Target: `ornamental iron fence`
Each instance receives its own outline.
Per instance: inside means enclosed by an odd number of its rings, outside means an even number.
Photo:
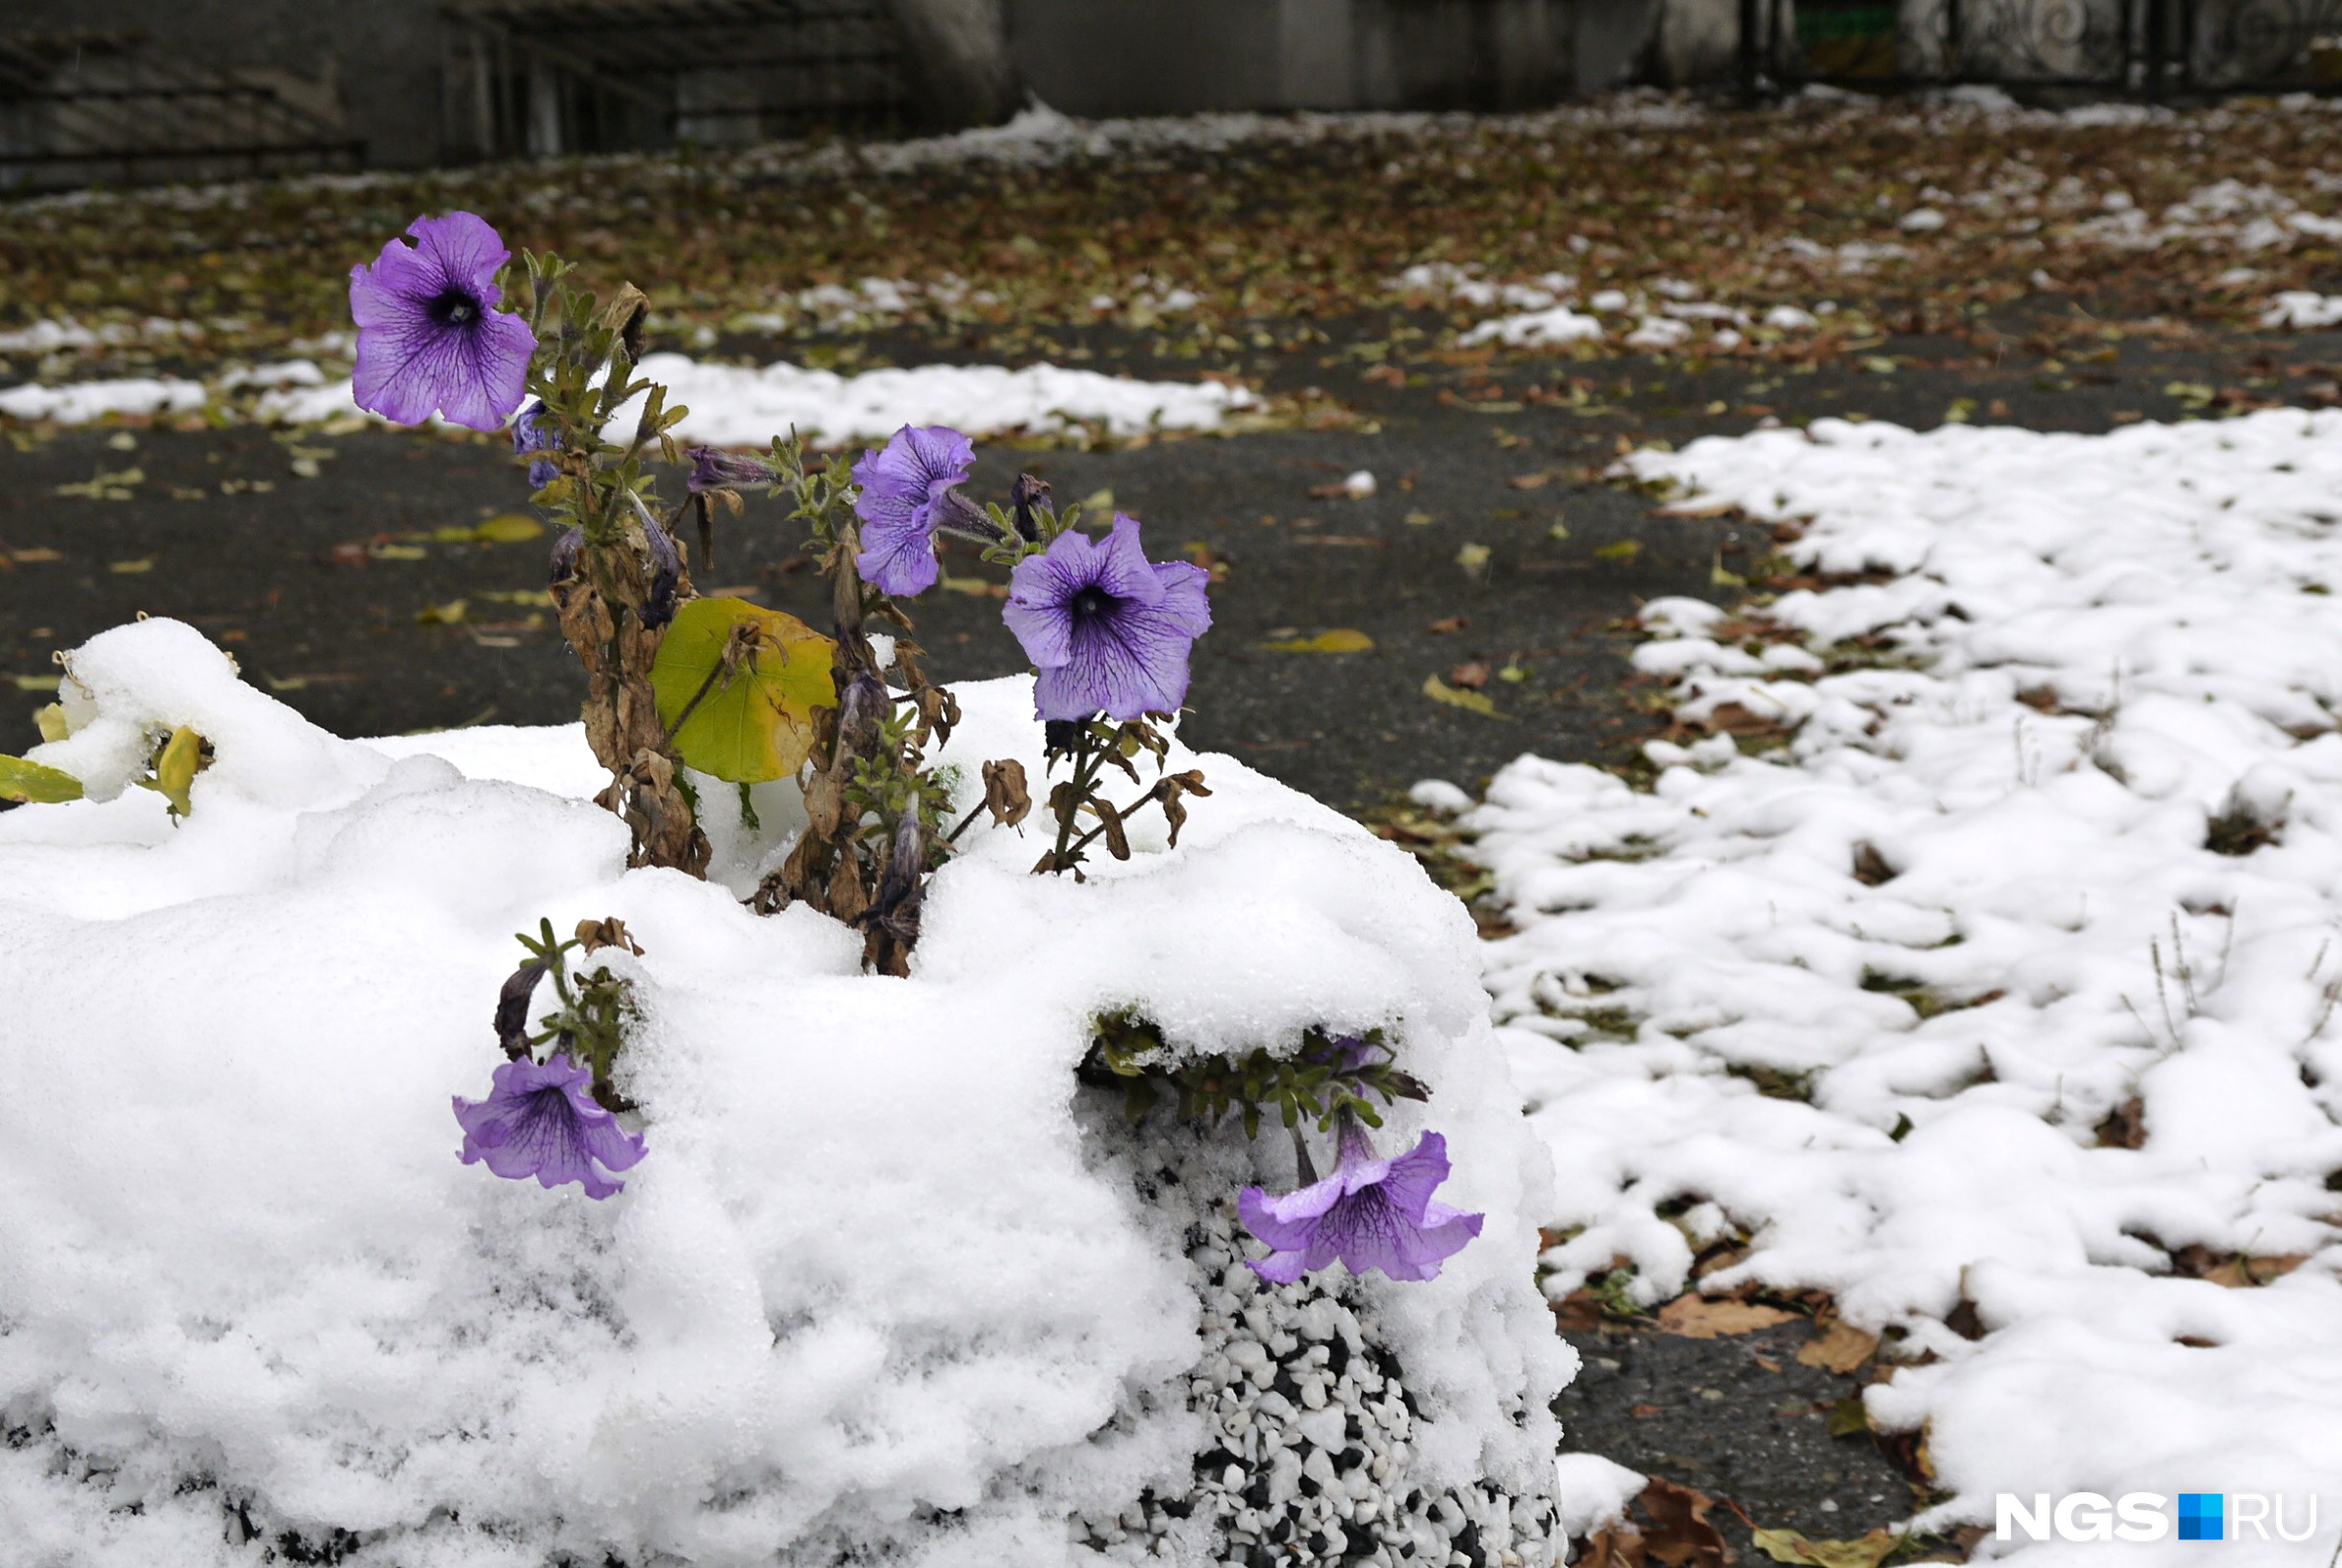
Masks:
[[[345,127],[329,82],[309,83],[279,72],[219,70],[163,52],[135,31],[66,33],[0,33],[0,188],[24,191],[65,188],[98,182],[134,183],[357,167],[363,148]]]
[[[2331,91],[2342,88],[2342,0],[1740,0],[1741,77],[1745,91],[1818,83],[1875,89],[1963,84],[2098,90],[2152,97],[2196,93]]]
[[[883,0],[448,0],[443,6],[444,149],[449,157],[484,159],[633,150],[675,145],[737,145],[820,125],[844,129],[885,128],[899,122],[905,98],[902,41]]]

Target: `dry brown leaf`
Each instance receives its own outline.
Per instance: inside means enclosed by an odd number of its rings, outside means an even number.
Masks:
[[[1724,1568],[1735,1559],[1720,1531],[1706,1519],[1714,1500],[1692,1488],[1654,1477],[1637,1500],[1656,1525],[1644,1537],[1649,1558],[1669,1568]]]
[[[1711,1299],[1689,1293],[1666,1304],[1657,1315],[1661,1331],[1682,1337],[1702,1339],[1750,1333],[1792,1320],[1794,1314],[1772,1306],[1729,1299]]]
[[[1573,1568],[1647,1568],[1646,1541],[1632,1526],[1624,1523],[1606,1528],[1591,1537],[1585,1552],[1577,1561]]]
[[[1851,1373],[1874,1354],[1878,1341],[1876,1337],[1834,1319],[1827,1322],[1821,1332],[1797,1351],[1796,1360],[1803,1365],[1822,1368],[1842,1375]]]
[[[1778,1562],[1805,1565],[1809,1568],[1877,1568],[1899,1545],[1902,1538],[1881,1528],[1854,1540],[1812,1539],[1791,1529],[1753,1529],[1752,1538],[1757,1547]]]

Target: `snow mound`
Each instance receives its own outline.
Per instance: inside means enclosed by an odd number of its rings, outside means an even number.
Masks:
[[[2342,1460],[2338,1169],[2342,1170],[2342,414],[2274,410],[2228,422],[2134,426],[2096,436],[1950,425],[1928,433],[1836,421],[1632,456],[1632,472],[1803,532],[1788,551],[1806,572],[1873,578],[1790,594],[1738,618],[1685,599],[1648,605],[1639,667],[1677,681],[1678,715],[1721,733],[1646,749],[1663,771],[1648,794],[1594,769],[1522,757],[1465,819],[1521,931],[1490,946],[1486,976],[1519,1078],[1561,1173],[1554,1292],[1629,1257],[1644,1301],[1685,1289],[1695,1247],[1745,1234],[1747,1256],[1700,1283],[1829,1289],[1854,1324],[1902,1331],[1907,1366],[1866,1394],[1875,1424],[1926,1431],[1945,1501],[1922,1524],[1991,1523],[1994,1492],[2238,1490],[2292,1495],[2289,1529]],[[1777,749],[1747,755],[1732,738],[1772,722]],[[2318,1551],[2342,1530],[2327,1501]]]
[[[0,415],[27,422],[47,421],[63,425],[84,425],[114,415],[145,417],[203,408],[208,395],[202,383],[178,378],[130,378],[44,385],[32,382],[0,391]]]
[[[1557,305],[1548,309],[1482,321],[1462,336],[1460,342],[1467,347],[1493,341],[1512,346],[1557,345],[1580,341],[1600,341],[1604,330],[1598,318],[1575,311],[1566,305]]]
[[[1256,401],[1249,391],[1217,382],[1150,382],[1042,362],[1014,369],[993,365],[935,365],[872,370],[850,375],[779,362],[758,368],[700,362],[682,354],[647,355],[636,372],[668,387],[668,407],[688,407],[679,432],[687,439],[715,445],[763,446],[775,431],[795,428],[810,442],[825,445],[881,439],[906,425],[947,425],[975,436],[1012,430],[1048,434],[1094,424],[1121,437],[1156,429],[1206,430]],[[360,416],[347,379],[322,386],[281,386],[261,394],[253,406],[257,419],[300,425]],[[630,432],[642,407],[639,399],[622,406],[610,428]]]
[[[345,743],[254,690],[190,627],[159,619],[105,632],[69,656],[64,697],[75,733],[35,753],[92,779],[93,800],[0,812],[0,941],[10,955],[0,1060],[0,1522],[23,1560],[70,1568],[260,1563],[286,1532],[349,1564],[801,1563],[1045,1564],[1094,1560],[1067,1520],[1187,1490],[1204,1433],[1185,1381],[1203,1342],[1180,1233],[1152,1213],[1077,1114],[1073,1073],[1100,1009],[1138,1009],[1185,1049],[1292,1045],[1305,1027],[1386,1028],[1436,1097],[1394,1116],[1394,1140],[1437,1126],[1457,1164],[1444,1199],[1488,1213],[1485,1233],[1428,1285],[1362,1281],[1420,1405],[1414,1460],[1429,1484],[1488,1478],[1549,1495],[1556,1434],[1543,1406],[1571,1365],[1529,1281],[1550,1163],[1524,1124],[1486,1016],[1471,922],[1396,848],[1224,756],[1196,757],[1214,785],[1175,850],[1137,830],[1138,857],[1081,882],[1028,876],[1033,837],[980,826],[935,882],[912,979],[861,975],[857,934],[801,908],[760,920],[737,899],[780,848],[784,786],[759,787],[768,841],[723,817],[733,792],[705,781],[722,881],[624,868],[625,829],[581,797],[598,783],[577,727]],[[644,1108],[649,1154],[607,1204],[462,1166],[450,1096],[482,1094],[497,1059],[488,1013],[525,928],[618,915],[648,950],[623,962],[642,1008],[620,1083]],[[1014,755],[1043,777],[1028,681],[961,686],[966,722],[945,753],[971,797],[981,759]],[[183,822],[132,780],[154,736],[185,724],[214,743]]]

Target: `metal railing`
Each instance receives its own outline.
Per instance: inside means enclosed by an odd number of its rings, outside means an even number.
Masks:
[[[157,52],[136,33],[85,33],[65,34],[0,34],[0,188],[40,191],[102,182],[129,183],[356,167],[363,146],[347,132],[337,112],[292,99],[283,84],[255,75],[219,70]]]
[[[817,124],[841,128],[880,128],[899,120],[904,99],[901,41],[882,0],[444,0],[444,142],[451,156],[483,159],[756,141]]]
[[[1741,81],[1750,93],[1815,82],[1871,89],[1975,83],[2020,88],[2088,89],[2153,97],[2182,94],[2342,90],[2342,0],[1741,0]]]

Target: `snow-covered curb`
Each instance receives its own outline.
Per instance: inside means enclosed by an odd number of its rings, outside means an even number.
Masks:
[[[976,436],[1010,431],[1052,435],[1090,425],[1122,438],[1157,430],[1208,430],[1259,401],[1244,388],[1215,381],[1180,382],[1146,381],[1042,362],[1013,369],[993,365],[932,365],[842,374],[780,362],[757,368],[700,362],[681,354],[653,354],[640,362],[639,373],[668,385],[668,405],[689,407],[679,432],[684,438],[717,445],[762,445],[774,431],[795,427],[811,442],[829,445],[883,438],[905,425],[944,424]],[[227,373],[213,386],[177,378],[141,378],[23,385],[0,392],[0,417],[73,425],[93,423],[109,415],[144,417],[218,408],[273,424],[307,425],[372,418],[353,402],[350,379],[329,377],[311,360],[293,360]],[[612,423],[615,430],[631,430],[639,404],[628,404]]]
[[[0,1041],[0,1516],[27,1561],[63,1565],[255,1564],[279,1532],[358,1532],[349,1563],[538,1565],[552,1558],[827,1563],[840,1551],[969,1568],[1080,1561],[1066,1520],[1184,1491],[1206,1431],[1186,1403],[1201,1318],[1181,1248],[1074,1115],[1073,1074],[1100,1010],[1134,1008],[1200,1050],[1290,1041],[1303,1026],[1386,1027],[1436,1096],[1394,1117],[1393,1140],[1438,1126],[1457,1161],[1445,1198],[1487,1214],[1486,1230],[1431,1283],[1362,1285],[1407,1371],[1419,1473],[1550,1494],[1555,1432],[1543,1405],[1570,1367],[1529,1279],[1549,1173],[1489,1033],[1471,924],[1406,858],[1329,810],[1222,756],[1177,756],[1212,781],[1176,850],[1134,823],[1137,859],[1077,882],[1029,876],[1030,836],[979,826],[933,882],[912,979],[862,975],[858,934],[801,907],[764,920],[740,905],[791,821],[792,785],[758,786],[759,835],[725,810],[733,791],[703,780],[718,881],[624,867],[625,827],[581,797],[599,785],[578,729],[465,731],[378,744],[338,741],[251,687],[192,628],[160,619],[106,632],[68,657],[71,735],[37,753],[88,782],[93,800],[0,813],[0,941],[10,955]],[[604,1205],[460,1165],[450,1095],[482,1093],[497,1057],[488,1013],[524,928],[617,915],[643,944],[628,1092],[646,1107],[650,1154]],[[941,757],[972,796],[980,760],[1010,755],[1044,778],[1028,680],[961,686],[965,720]],[[182,824],[134,780],[158,732],[188,724],[215,748]],[[1291,1159],[1275,1135],[1255,1145],[1281,1186]]]
[[[1790,555],[1810,571],[1889,577],[1787,595],[1745,623],[1687,599],[1653,603],[1638,666],[1678,681],[1679,715],[1728,731],[1794,726],[1781,750],[1746,755],[1728,735],[1648,748],[1663,771],[1649,794],[1590,768],[1520,759],[1466,819],[1521,931],[1490,946],[1487,974],[1514,1066],[1562,1177],[1555,1291],[1630,1258],[1644,1301],[1684,1289],[1696,1247],[1746,1232],[1747,1254],[1700,1282],[1830,1289],[1854,1324],[1903,1330],[1908,1366],[1866,1396],[1878,1425],[1920,1428],[1949,1500],[1922,1523],[1991,1523],[1994,1492],[2242,1491],[2288,1495],[2291,1529],[2322,1486],[2318,1551],[2342,1530],[2330,1480],[2342,1459],[2342,1257],[2329,1173],[2342,1169],[2342,414],[2277,410],[2230,422],[2131,426],[2101,437],[1952,425],[1927,433],[1836,422],[1634,455],[1632,470],[1772,521],[1804,520]]]

